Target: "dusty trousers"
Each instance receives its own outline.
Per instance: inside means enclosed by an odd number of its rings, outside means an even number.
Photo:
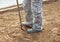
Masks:
[[[25,12],[26,22],[34,25],[33,26],[32,28],[35,29],[43,29],[41,28],[42,26],[42,0],[24,0],[23,4],[23,8]]]

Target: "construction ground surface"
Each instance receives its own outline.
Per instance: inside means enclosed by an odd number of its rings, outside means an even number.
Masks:
[[[60,42],[60,1],[56,1],[58,2],[47,3],[49,4],[43,4],[43,22],[44,20],[43,24],[43,28],[44,28],[43,32],[36,33],[30,34],[29,34],[26,32],[21,30],[19,23],[20,25],[19,20],[18,12],[17,11],[15,12],[16,11],[8,12],[0,13],[0,42]],[[24,14],[25,14],[23,10],[21,10],[22,21],[25,21]],[[23,26],[23,29],[25,29],[27,28]]]

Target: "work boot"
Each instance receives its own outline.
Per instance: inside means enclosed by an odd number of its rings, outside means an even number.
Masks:
[[[30,33],[42,32],[42,29],[36,29],[30,28],[32,29],[28,29],[27,32]]]
[[[32,24],[27,22],[22,22],[22,25],[26,27],[32,28]]]

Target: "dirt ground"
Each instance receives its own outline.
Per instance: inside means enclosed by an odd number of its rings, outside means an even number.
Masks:
[[[0,13],[0,42],[60,42],[60,1],[56,1],[58,2],[54,2],[47,4],[43,4],[43,28],[44,28],[43,32],[38,33],[28,34],[27,32],[23,31],[20,29],[19,20],[18,13],[13,11],[13,13],[11,12]],[[25,21],[24,17],[24,13],[22,9],[21,13],[22,15],[21,14],[22,18],[22,21]],[[25,28],[27,27],[22,27]]]

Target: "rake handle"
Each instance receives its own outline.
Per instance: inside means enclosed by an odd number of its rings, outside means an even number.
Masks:
[[[18,0],[16,0],[17,4],[18,12],[19,18],[21,29],[21,30],[25,31],[22,29],[22,22],[20,12]]]

